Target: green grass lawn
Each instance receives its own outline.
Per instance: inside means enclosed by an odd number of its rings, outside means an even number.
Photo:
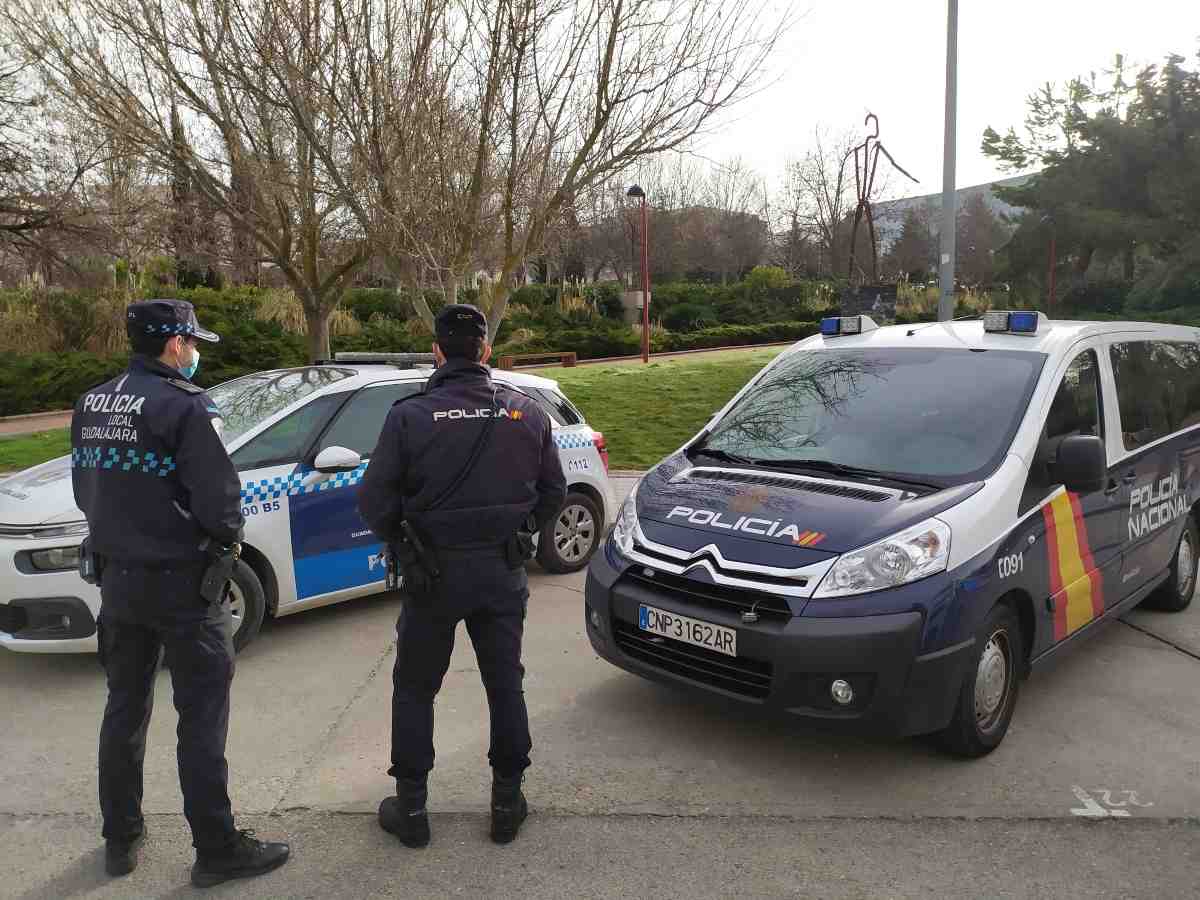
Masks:
[[[640,361],[575,367],[539,369],[533,373],[557,380],[574,403],[586,414],[589,424],[606,435],[612,469],[645,469],[655,464],[699,430],[709,417],[784,347],[758,350],[739,350],[654,361],[644,366]],[[0,473],[20,470],[70,452],[70,429],[63,428],[0,439]]]
[[[545,368],[532,372],[558,381],[569,398],[583,411],[590,425],[604,434],[609,447],[611,469],[645,469],[657,463],[693,435],[739,389],[768,362],[786,348],[776,347],[759,350],[741,350],[654,361],[644,366],[640,361],[562,368]]]
[[[70,453],[70,430],[66,428],[56,429],[9,437],[0,437],[0,472],[9,472],[21,470],[60,456]]]

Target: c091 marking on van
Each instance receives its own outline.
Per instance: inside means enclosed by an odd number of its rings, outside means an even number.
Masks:
[[[999,577],[1003,579],[1011,577],[1024,571],[1024,564],[1023,553],[1018,553],[998,558],[998,571]]]

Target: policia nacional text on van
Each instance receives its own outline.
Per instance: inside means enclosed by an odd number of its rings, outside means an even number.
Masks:
[[[522,684],[521,646],[528,593],[524,564],[532,555],[534,534],[558,514],[566,495],[566,483],[549,419],[536,402],[517,391],[493,382],[485,365],[490,354],[486,321],[477,307],[451,304],[440,312],[435,323],[437,368],[424,392],[399,400],[391,409],[359,491],[359,511],[371,530],[389,546],[389,581],[402,574],[403,605],[398,621],[393,687],[391,776],[396,779],[396,795],[384,799],[379,808],[380,825],[410,847],[426,846],[431,837],[426,809],[427,777],[434,764],[433,705],[449,663],[457,624],[464,620],[474,646],[490,709],[491,837],[499,844],[513,840],[528,812],[521,785],[532,747]]]
[[[979,321],[878,328],[867,316],[826,319],[819,334],[786,351],[745,387],[692,442],[648,472],[624,505],[604,552],[592,558],[586,589],[586,630],[595,649],[613,664],[647,677],[688,685],[826,723],[900,734],[939,732],[947,748],[962,755],[985,755],[1004,739],[1024,676],[1144,600],[1168,611],[1186,608],[1197,586],[1198,537],[1195,513],[1200,487],[1200,334],[1195,329],[1135,323],[1049,322],[1041,313],[993,311]]]
[[[215,428],[217,411],[203,390],[190,382],[200,361],[196,340],[217,342],[218,336],[200,327],[190,302],[154,299],[127,307],[127,329],[134,353],[127,372],[90,390],[77,402],[72,422],[72,480],[76,503],[86,516],[90,535],[81,550],[81,575],[101,587],[101,609],[97,621],[99,653],[107,675],[108,697],[100,736],[99,785],[108,873],[117,877],[133,871],[146,830],[141,808],[145,746],[161,652],[171,671],[175,705],[179,713],[178,764],[185,811],[197,853],[191,881],[200,888],[269,871],[288,861],[287,844],[265,843],[234,827],[225,756],[230,690],[234,669],[230,614],[223,597],[242,532],[238,477]]]

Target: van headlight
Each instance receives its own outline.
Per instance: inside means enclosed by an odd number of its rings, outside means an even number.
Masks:
[[[637,522],[636,499],[639,482],[632,490],[620,509],[612,534],[612,540],[617,550],[627,558],[633,551],[637,529]]]
[[[931,519],[867,547],[843,555],[827,574],[814,594],[814,598],[829,598],[855,595],[895,587],[922,579],[945,570],[948,564],[951,535],[951,528],[939,519]]]
[[[40,572],[52,572],[74,570],[78,568],[80,557],[80,546],[71,546],[32,551],[29,556],[31,565]]]

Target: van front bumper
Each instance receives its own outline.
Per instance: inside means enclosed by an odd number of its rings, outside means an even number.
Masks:
[[[686,597],[658,591],[619,577],[603,549],[592,558],[585,589],[585,628],[598,655],[626,671],[655,680],[685,686],[848,731],[903,736],[939,731],[951,719],[970,655],[971,643],[919,655],[925,619],[919,610],[881,615],[828,618],[797,616],[762,617],[758,623],[745,624],[737,612],[690,603]],[[643,604],[737,630],[737,657],[730,657],[639,630],[638,607]],[[833,699],[831,685],[836,679],[850,683],[855,697],[843,706]]]

